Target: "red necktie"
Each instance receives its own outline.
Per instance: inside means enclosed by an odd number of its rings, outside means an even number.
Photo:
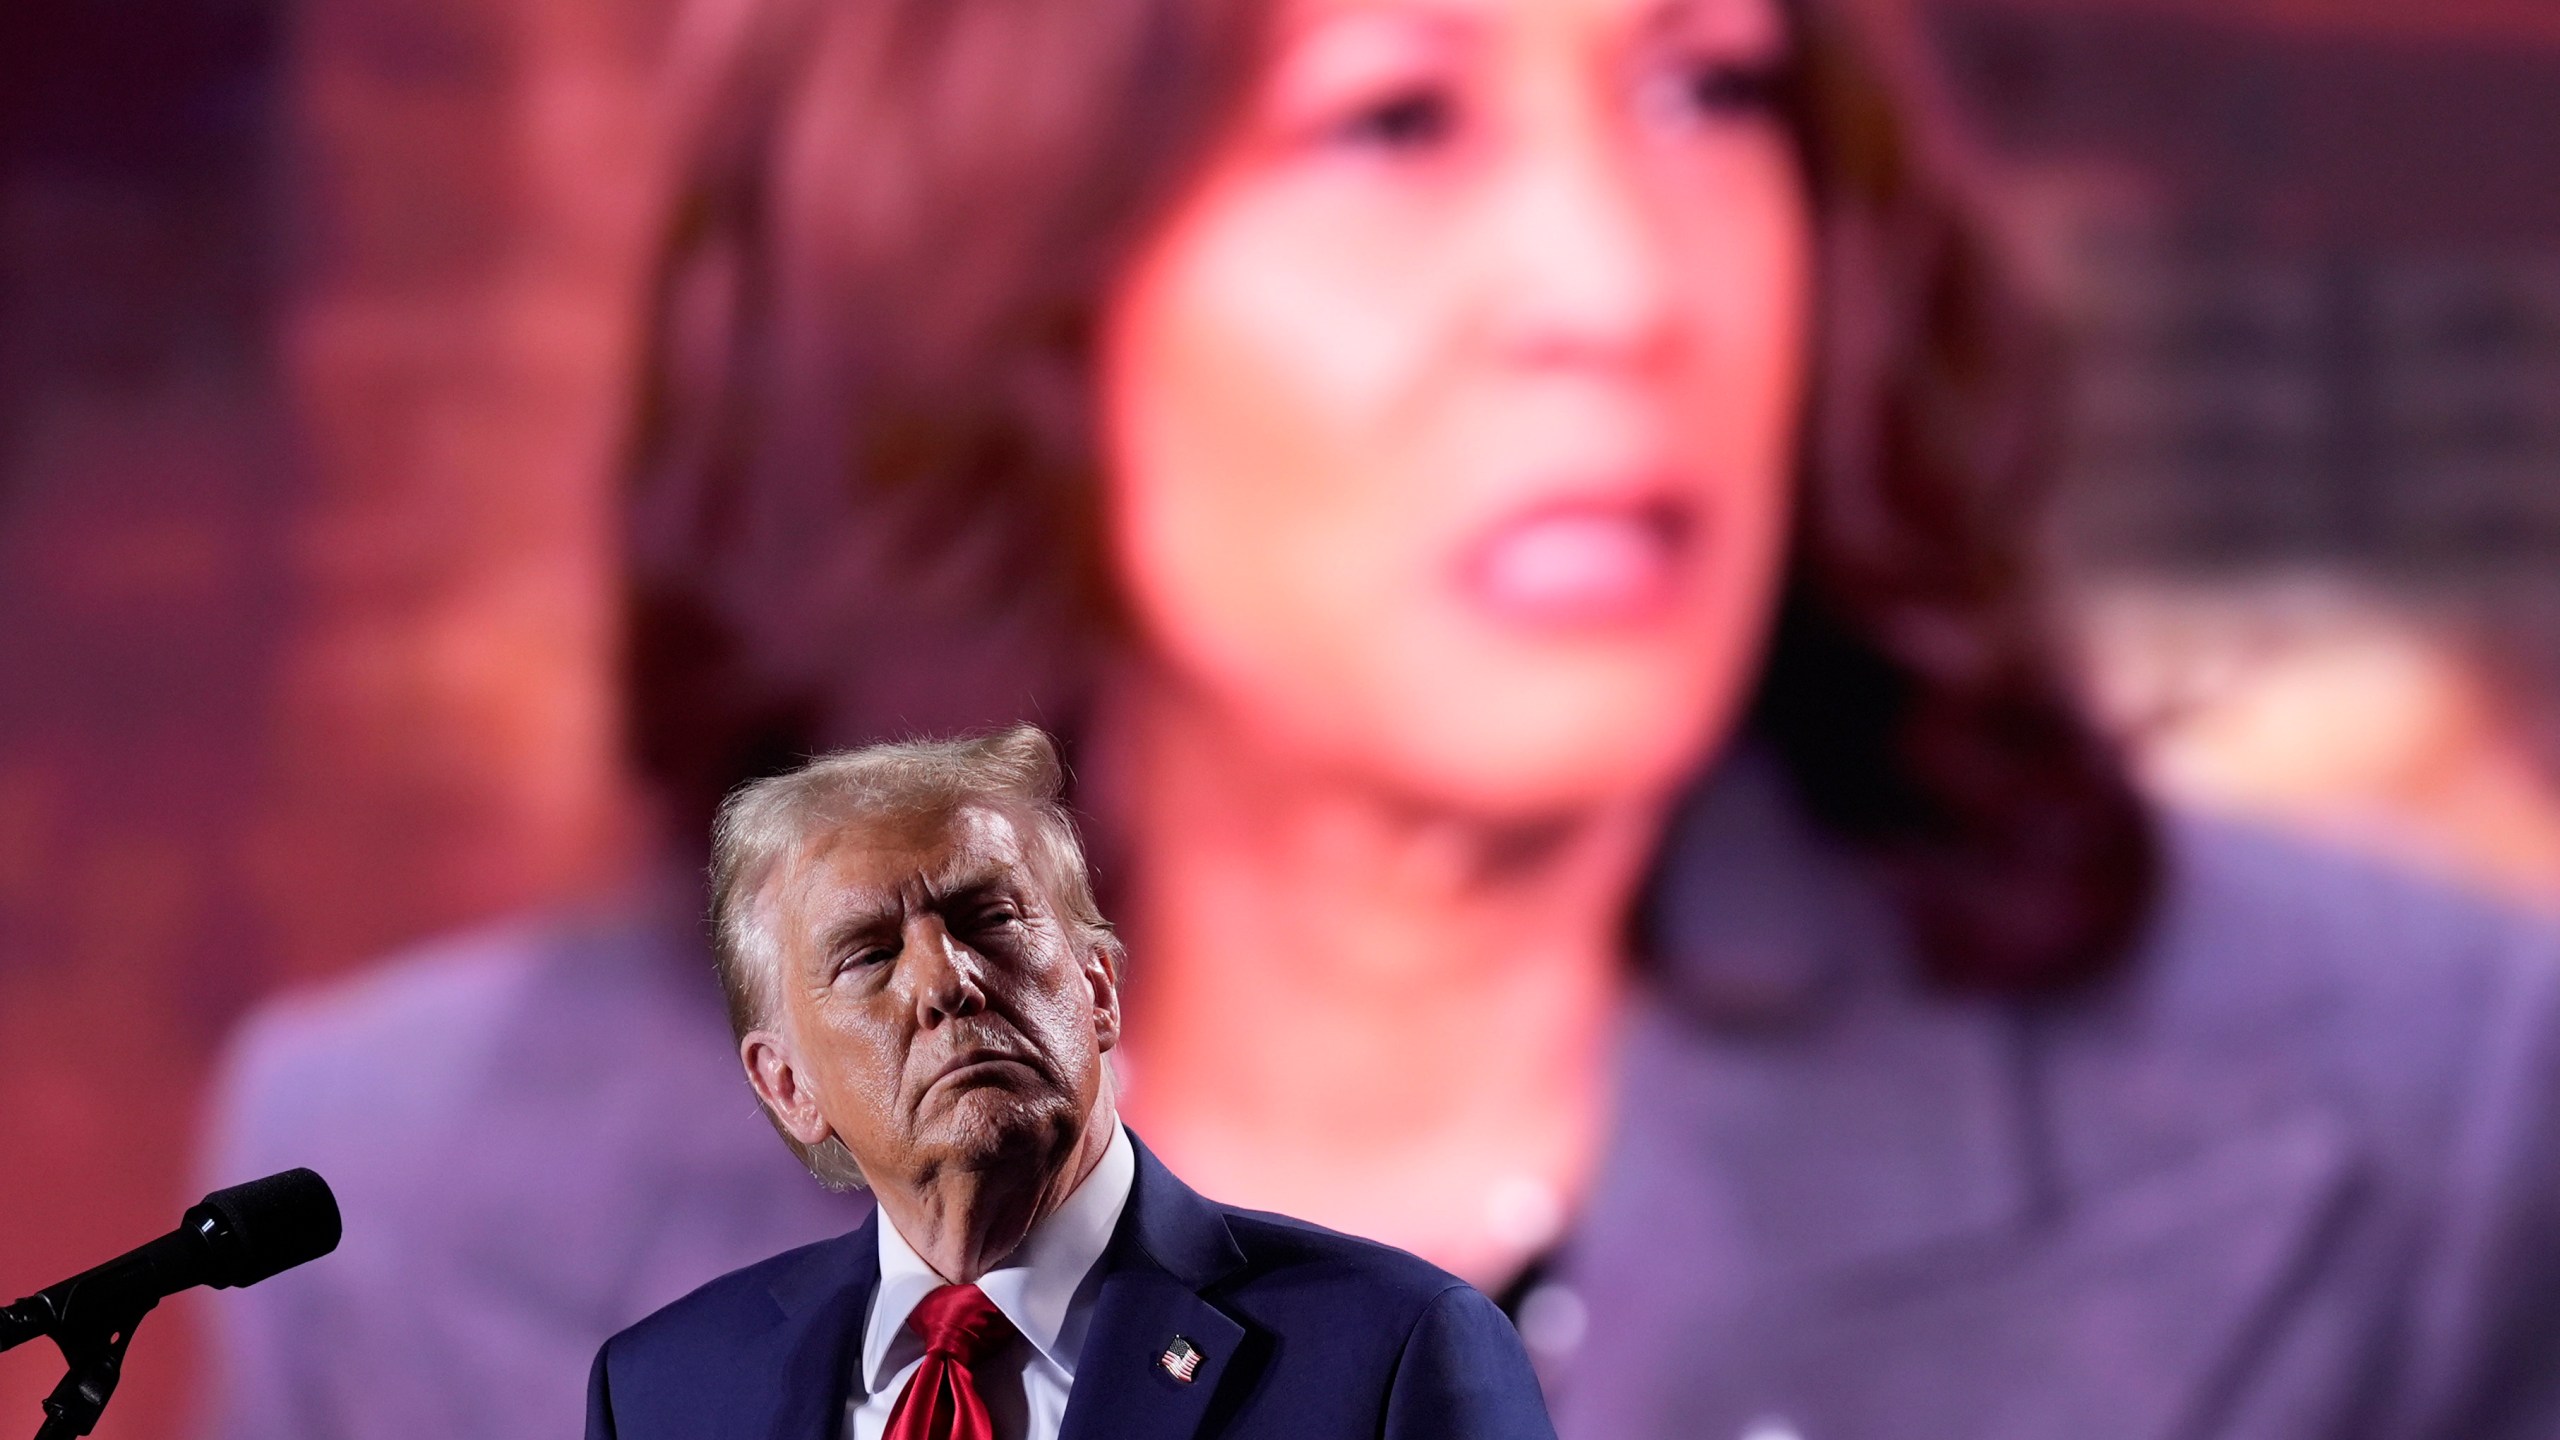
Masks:
[[[906,1322],[925,1343],[927,1355],[910,1378],[888,1420],[883,1440],[995,1440],[995,1431],[972,1369],[994,1354],[1018,1332],[976,1285],[944,1285],[922,1298]]]

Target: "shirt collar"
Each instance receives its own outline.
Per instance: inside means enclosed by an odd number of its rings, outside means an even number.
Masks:
[[[1072,1380],[1091,1306],[1077,1304],[1085,1282],[1107,1248],[1133,1187],[1136,1168],[1133,1144],[1125,1128],[1115,1123],[1113,1138],[1094,1169],[1060,1207],[1037,1224],[1015,1252],[976,1283],[1035,1350]],[[914,1251],[883,1210],[877,1230],[880,1277],[865,1328],[860,1370],[868,1393],[878,1393],[920,1349],[905,1325],[916,1304],[946,1282]]]

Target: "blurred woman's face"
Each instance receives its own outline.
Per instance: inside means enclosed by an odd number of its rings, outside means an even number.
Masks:
[[[1154,664],[1266,744],[1437,805],[1526,815],[1670,789],[1693,770],[1731,722],[1750,685],[1780,578],[1811,302],[1810,205],[1771,86],[1788,38],[1775,0],[1281,0],[1271,56],[1240,121],[1109,296],[1100,361],[1110,543],[1123,590]]]

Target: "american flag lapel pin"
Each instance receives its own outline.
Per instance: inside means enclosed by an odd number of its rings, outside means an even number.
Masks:
[[[1203,1358],[1202,1352],[1186,1337],[1177,1334],[1158,1358],[1156,1364],[1177,1382],[1188,1384],[1194,1381]]]

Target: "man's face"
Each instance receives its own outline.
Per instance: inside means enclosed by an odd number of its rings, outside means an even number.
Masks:
[[[1117,1041],[1119,1021],[1116,980],[1105,954],[1080,957],[1009,816],[974,805],[949,813],[869,821],[812,839],[767,885],[761,899],[779,966],[773,1024],[747,1035],[742,1047],[751,1077],[787,1128],[806,1145],[835,1134],[874,1184],[923,1184],[944,1170],[1059,1163],[1072,1151],[1104,1083],[1101,1056]]]

